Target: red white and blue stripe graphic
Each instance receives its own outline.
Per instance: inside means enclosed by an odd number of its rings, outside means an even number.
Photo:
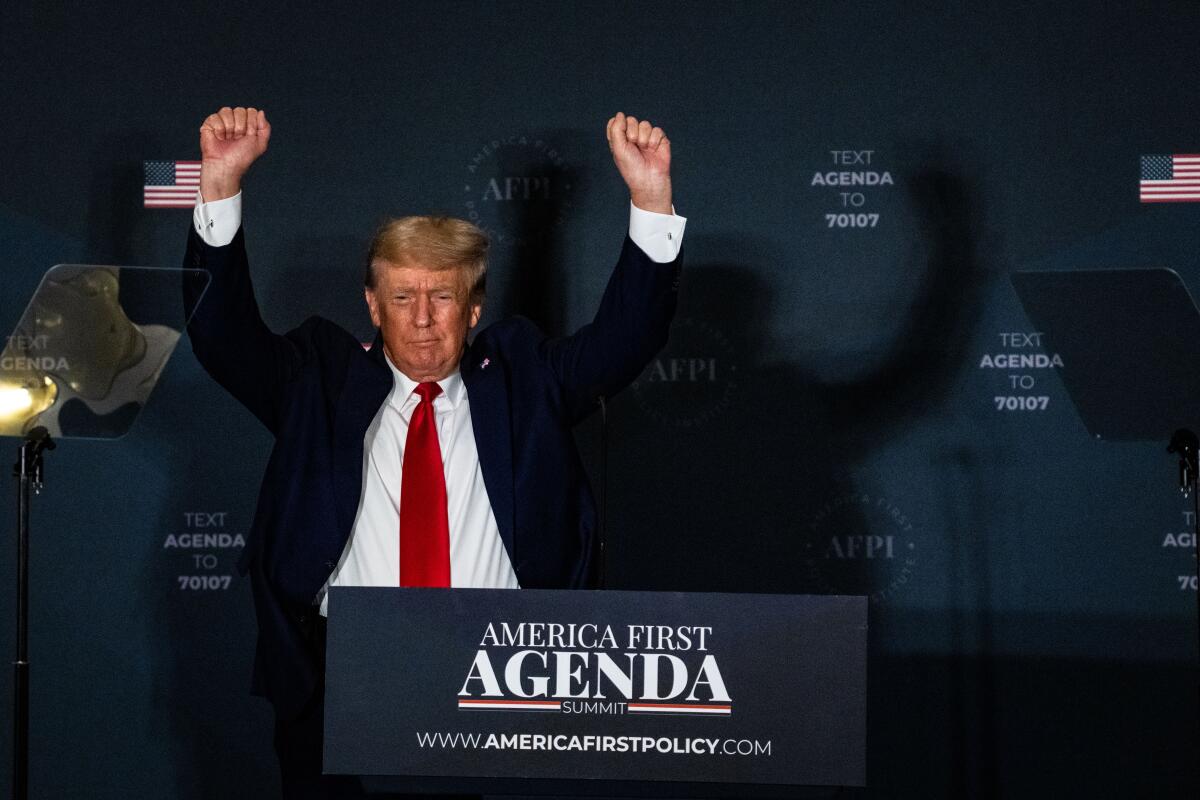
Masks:
[[[193,208],[199,187],[201,161],[144,161],[143,165],[144,171],[144,208]]]
[[[493,700],[475,699],[458,699],[458,709],[479,710],[534,711],[550,711],[557,712],[561,711],[561,702],[545,700],[522,700],[500,699]]]
[[[1144,203],[1159,202],[1200,202],[1200,154],[1176,154],[1172,155],[1141,155],[1141,173],[1139,187],[1140,201]]]
[[[628,714],[687,715],[728,716],[732,714],[732,704],[668,703],[631,702],[624,705]],[[561,702],[550,700],[476,699],[458,699],[459,710],[494,710],[536,712],[561,712]]]
[[[630,702],[627,706],[628,713],[651,714],[667,714],[729,716],[733,712],[730,704],[667,703]]]

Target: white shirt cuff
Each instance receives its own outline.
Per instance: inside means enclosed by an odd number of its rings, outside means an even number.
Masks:
[[[631,201],[630,208],[629,237],[653,262],[664,263],[673,261],[677,258],[682,242],[687,219],[675,214],[663,214],[646,211],[637,207]]]
[[[233,239],[241,225],[242,209],[242,197],[240,191],[232,197],[205,203],[198,190],[193,215],[193,226],[206,244],[216,247],[228,245]]]

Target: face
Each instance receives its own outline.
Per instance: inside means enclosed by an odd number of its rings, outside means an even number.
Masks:
[[[468,331],[478,323],[482,305],[471,303],[466,271],[458,269],[432,270],[418,266],[400,265],[377,260],[374,264],[375,287],[366,289],[365,294],[373,323],[381,330],[385,351],[395,365],[410,379],[420,382],[440,380],[454,371],[461,357]]]

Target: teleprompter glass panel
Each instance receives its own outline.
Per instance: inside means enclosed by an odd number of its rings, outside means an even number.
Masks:
[[[1119,441],[1168,441],[1176,428],[1195,425],[1200,409],[1200,359],[1195,348],[1200,339],[1200,313],[1178,273],[1168,269],[1113,269],[1107,270],[1033,271],[1013,273],[1012,282],[1029,317],[1063,360],[1062,378],[1071,398],[1089,432],[1097,438]]]
[[[22,436],[36,426],[45,426],[53,437],[117,439],[128,431],[146,403],[208,284],[207,272],[198,270],[59,264],[46,273],[0,355],[0,435]],[[190,289],[181,303],[181,285],[186,280]]]

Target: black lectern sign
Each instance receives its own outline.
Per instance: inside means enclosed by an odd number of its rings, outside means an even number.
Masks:
[[[650,786],[664,796],[669,782],[718,785],[864,785],[867,604],[863,597],[604,592],[338,588],[330,594],[327,669],[325,772],[369,776],[406,776],[409,781],[387,783],[392,789],[537,792],[570,789],[580,793],[619,781],[625,789]]]

